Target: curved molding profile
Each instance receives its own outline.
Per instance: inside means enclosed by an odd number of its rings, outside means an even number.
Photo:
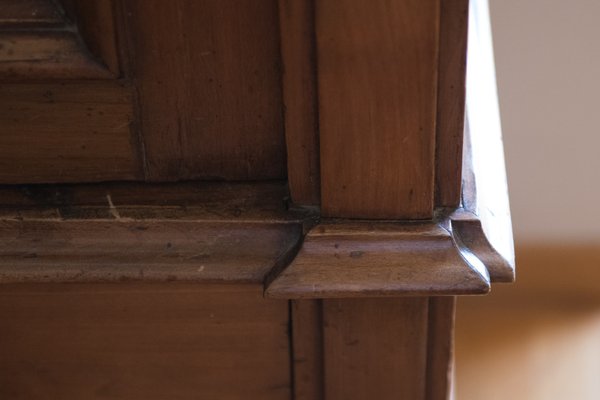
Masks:
[[[450,215],[450,225],[452,234],[456,241],[462,243],[481,261],[488,271],[492,282],[513,282],[515,278],[515,271],[512,253],[507,255],[504,255],[492,245],[484,232],[482,222],[473,214],[467,211],[460,210]]]
[[[501,252],[485,233],[485,226],[474,213],[463,209],[453,211],[439,210],[434,220],[413,222],[337,220],[319,219],[316,209],[288,209],[282,200],[286,192],[285,183],[254,184],[192,183],[167,185],[130,184],[24,187],[5,187],[0,191],[5,203],[0,210],[0,283],[35,282],[174,282],[235,282],[264,283],[268,298],[306,298],[486,294],[490,289],[490,281],[512,281],[514,275],[511,259]]]
[[[116,79],[118,74],[116,42],[111,1],[67,0],[60,2],[49,0],[4,0],[0,9],[0,80],[9,82],[54,79]]]
[[[490,243],[484,233],[481,223],[474,214],[460,209],[447,216],[432,221],[416,223],[404,222],[386,222],[324,221],[309,231],[298,253],[287,268],[266,283],[266,297],[296,299],[319,298],[405,296],[420,296],[484,294],[490,290],[490,282],[511,282],[514,277],[514,268]]]

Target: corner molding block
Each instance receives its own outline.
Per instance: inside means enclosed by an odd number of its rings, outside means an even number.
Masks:
[[[481,223],[474,214],[462,209],[449,213],[439,210],[438,217],[431,221],[421,222],[389,222],[334,220],[324,220],[309,231],[297,255],[286,269],[268,283],[265,291],[266,297],[297,299],[328,298],[463,295],[485,294],[489,291],[491,282],[511,282],[514,278],[514,267],[496,251],[485,236]]]

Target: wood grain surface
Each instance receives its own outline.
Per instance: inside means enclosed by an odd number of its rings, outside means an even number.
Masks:
[[[440,34],[439,53],[436,140],[435,197],[435,205],[441,207],[459,207],[460,201],[462,176],[461,171],[463,138],[465,115],[465,94],[467,42],[468,30],[468,16],[469,0],[445,0],[440,2]]]
[[[256,183],[196,182],[164,183],[159,184],[124,182],[105,184],[40,185],[0,186],[0,217],[7,219],[103,219],[114,220],[118,218],[124,220],[185,220],[208,221],[253,222],[278,222],[287,221],[301,223],[304,218],[309,216],[302,210],[288,210],[285,200],[288,194],[285,181]]]
[[[116,27],[114,11],[115,7],[115,0],[59,0],[64,7],[67,14],[73,21],[86,46],[90,53],[106,67],[115,77],[120,75]]]
[[[0,318],[3,322],[0,331],[0,397],[7,399],[199,399],[243,399],[290,400],[290,384],[288,321],[288,304],[284,301],[263,300],[261,285],[193,285],[185,284],[151,285],[113,285],[109,284],[27,285],[0,285]]]
[[[397,1],[325,0],[316,2],[317,61],[321,167],[322,213],[329,217],[385,219],[431,219],[433,207],[434,149],[436,102],[439,7],[439,0],[415,0]]]
[[[167,2],[159,0],[135,0],[122,2],[127,28],[132,78],[139,92],[140,127],[146,150],[147,178],[153,181],[167,181],[191,179],[206,179],[251,180],[284,178],[286,174],[285,146],[281,87],[278,9],[276,0],[209,0],[205,1],[179,0]]]
[[[280,0],[279,4],[282,60],[283,64],[282,77],[288,168],[288,177],[292,201],[301,205],[319,205],[320,199],[319,147],[317,97],[314,10],[314,0],[299,1],[295,0]]]
[[[476,259],[472,262],[456,244],[447,230],[433,223],[409,224],[374,222],[348,222],[344,223],[322,223],[309,231],[297,255],[288,267],[275,278],[266,289],[266,295],[271,297],[299,299],[306,298],[376,297],[476,294],[484,294],[490,290],[489,277],[482,263]]]
[[[295,300],[291,302],[292,352],[292,356],[294,380],[294,400],[324,400],[324,368],[323,325],[322,300]]]
[[[0,183],[24,183],[133,180],[141,177],[141,166],[130,129],[133,116],[131,88],[114,81],[31,84],[0,84]]]
[[[33,0],[21,1],[7,0],[2,2],[0,13],[0,80],[12,82],[16,80],[79,79],[106,79],[116,77],[118,70],[116,63],[116,45],[111,0],[69,0],[65,2],[69,9],[78,12],[67,15],[59,2],[48,0]]]
[[[2,11],[0,14],[0,26],[7,28],[22,28],[41,27],[55,27],[64,24],[64,19],[60,9],[54,1],[48,0],[2,0]]]
[[[301,238],[302,227],[296,224],[244,223],[213,223],[194,221],[99,221],[76,220],[64,221],[32,220],[0,220],[0,283],[13,282],[119,282],[140,281],[162,282],[183,281],[206,282],[261,282],[283,257],[295,247]]]
[[[402,399],[420,400],[425,398],[426,378],[427,328],[427,298],[408,298],[404,299],[338,299],[324,300],[323,305],[325,356],[325,391],[327,400],[350,400],[377,399],[381,400]]]
[[[454,325],[455,317],[456,297],[452,296],[445,297],[430,297],[428,308],[428,335],[426,400],[446,400],[451,399],[454,359]]]

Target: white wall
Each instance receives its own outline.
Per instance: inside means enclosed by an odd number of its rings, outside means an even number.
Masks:
[[[490,7],[495,53],[497,77],[514,231],[517,243],[527,241],[600,241],[600,0],[490,0]]]

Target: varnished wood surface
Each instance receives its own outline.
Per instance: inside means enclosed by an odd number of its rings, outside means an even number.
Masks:
[[[64,19],[59,10],[55,2],[47,0],[2,0],[2,11],[0,14],[0,26],[5,27],[12,27],[27,28],[45,26],[59,26],[64,23]]]
[[[288,177],[292,199],[296,204],[307,205],[318,205],[320,201],[319,145],[316,71],[315,26],[314,0],[301,1],[295,0],[279,0],[279,10],[281,41],[281,50],[283,66],[282,77],[288,168]]]
[[[433,208],[434,133],[435,129],[439,0],[411,0],[394,2],[351,0],[325,0],[316,2],[317,61],[321,170],[322,213],[329,217],[385,219],[431,219]]]
[[[469,0],[445,0],[440,2],[440,32],[436,131],[435,204],[441,207],[456,207],[460,205],[461,185],[462,176],[461,171],[463,137],[465,114],[465,90],[467,45],[468,27],[468,16]]]
[[[132,285],[40,285],[0,285],[0,360],[0,397],[7,399],[157,399],[289,400],[291,395],[288,326],[288,304],[284,301],[263,300],[260,285]]]
[[[419,400],[425,398],[427,338],[427,298],[407,298],[405,299],[335,299],[325,300],[323,304],[325,364],[325,391],[327,400],[349,400],[378,399],[382,400],[403,399]]]
[[[455,317],[456,297],[450,296],[444,297],[430,297],[428,301],[428,344],[427,355],[426,400],[446,400],[451,399],[453,377],[454,355],[454,325]]]
[[[41,84],[13,84],[3,83],[0,87],[0,183],[24,183],[132,180],[140,178],[137,160],[137,153],[130,129],[133,116],[131,101],[131,88],[116,82],[94,82],[51,83]]]
[[[89,40],[84,41],[73,20],[74,15],[67,17],[62,6],[57,2],[46,0],[31,0],[18,2],[10,0],[2,2],[0,13],[0,80],[11,82],[18,80],[79,79],[104,79],[116,77],[116,47],[110,2],[106,0],[97,0],[87,1],[88,5],[80,8],[94,9],[92,13],[87,13],[84,24],[80,24]],[[82,1],[75,0],[67,2],[71,5],[79,5]],[[93,56],[88,49],[87,44],[91,45]],[[87,33],[95,31],[92,36]],[[101,36],[98,31],[105,32]]]
[[[116,77],[120,75],[118,54],[117,33],[117,25],[115,21],[114,9],[116,0],[59,0],[64,7],[67,14],[73,21],[87,48],[92,55],[97,59]]]
[[[491,282],[513,282],[515,279],[515,267],[512,254],[507,255],[500,252],[498,248],[494,247],[484,229],[482,221],[476,216],[469,211],[460,210],[452,214],[451,223],[453,234],[456,240],[463,245],[485,265],[490,275]]]
[[[416,224],[347,222],[343,223],[322,223],[309,231],[296,257],[267,287],[266,295],[275,298],[313,298],[407,296],[477,294],[487,293],[490,287],[488,274],[483,264],[466,256],[464,250],[456,246],[448,231],[435,224]]]
[[[0,216],[9,219],[94,219],[151,220],[166,219],[208,221],[226,220],[232,222],[278,222],[287,221],[300,223],[304,218],[313,218],[312,213],[300,209],[288,210],[286,200],[288,193],[285,181],[260,183],[188,182],[155,184],[130,182],[103,184],[0,186]]]
[[[158,0],[124,1],[122,9],[127,26],[132,79],[139,93],[139,122],[145,148],[147,178],[154,181],[168,181],[190,179],[205,179],[252,180],[285,178],[286,161],[281,88],[277,0],[209,1],[177,0],[169,2]]]
[[[85,79],[112,78],[111,73],[95,60],[89,56],[83,47],[77,34],[65,30],[61,31],[40,32],[0,31],[0,80],[6,82],[55,79]]]
[[[204,223],[196,221],[114,221],[98,220],[94,221],[78,220],[63,221],[33,220],[26,221],[5,220],[0,222],[0,283],[13,282],[118,282],[141,281],[161,282],[182,281],[208,282],[223,281],[262,283],[265,277],[297,244],[301,238],[302,226],[295,224],[244,223]]]
[[[294,400],[324,400],[324,370],[323,321],[322,300],[292,300],[291,304],[292,348],[292,358],[294,378]]]

